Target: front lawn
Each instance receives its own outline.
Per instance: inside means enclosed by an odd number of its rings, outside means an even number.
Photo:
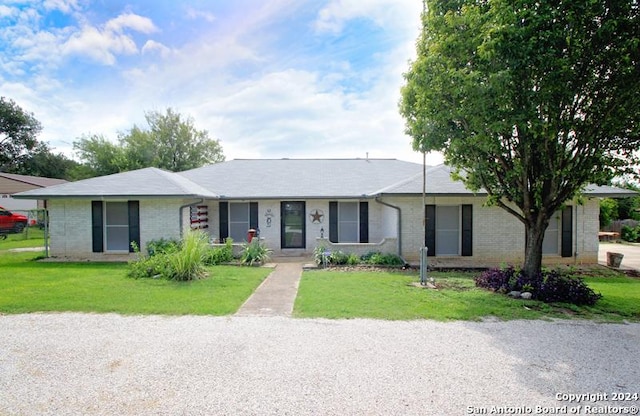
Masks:
[[[134,279],[126,277],[127,264],[101,263],[67,263],[37,262],[32,259],[41,253],[5,253],[0,253],[0,313],[19,313],[65,311],[131,314],[202,315],[226,315],[234,313],[271,271],[271,269],[229,266],[216,266],[208,268],[209,276],[205,279],[189,282],[179,282],[157,279]]]
[[[640,280],[622,276],[602,278],[589,277],[584,280],[595,290],[605,297],[592,307],[579,307],[563,304],[552,305],[530,300],[518,300],[475,287],[473,278],[477,273],[451,272],[434,272],[429,275],[437,280],[438,290],[417,288],[410,284],[419,280],[418,275],[401,272],[347,272],[322,270],[304,272],[294,310],[296,317],[314,318],[318,317],[333,318],[367,318],[401,320],[413,319],[456,320],[478,320],[488,317],[496,317],[500,319],[540,319],[577,317],[605,321],[640,320]]]
[[[33,247],[44,247],[44,231],[36,227],[27,227],[22,233],[16,234],[8,234],[6,239],[0,238],[0,252],[5,250],[18,248]]]

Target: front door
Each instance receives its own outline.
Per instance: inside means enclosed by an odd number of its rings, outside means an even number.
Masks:
[[[306,248],[305,215],[305,201],[283,201],[281,204],[281,248],[285,249],[288,248]]]

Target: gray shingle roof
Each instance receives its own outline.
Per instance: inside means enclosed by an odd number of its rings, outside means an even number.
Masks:
[[[227,199],[294,198],[359,198],[365,195],[375,194],[377,190],[410,177],[421,171],[423,165],[391,159],[269,159],[251,160],[242,159],[206,166],[179,174]]]
[[[451,168],[442,164],[435,166],[428,166],[426,172],[426,192],[430,195],[468,195],[473,193],[467,189],[462,182],[454,181],[451,177]],[[415,175],[400,182],[379,190],[377,194],[400,195],[410,195],[421,194],[423,190],[423,174],[421,169],[419,174]],[[476,195],[485,195],[486,191],[479,191]]]
[[[70,197],[110,197],[114,198],[121,197],[193,197],[216,198],[216,194],[200,186],[177,174],[156,168],[146,168],[138,170],[131,171],[62,184],[40,189],[36,189],[15,194],[14,197],[27,199],[36,197],[42,199]]]
[[[40,177],[34,176],[14,174],[0,172],[0,177],[2,177],[16,181],[25,183],[40,187],[45,187],[59,184],[68,182],[66,180],[62,179]]]
[[[358,198],[382,195],[414,195],[422,193],[422,165],[393,159],[240,159],[211,165],[179,173],[175,173],[155,168],[148,168],[26,191],[13,195],[18,198],[33,199],[103,197],[115,198],[144,197],[173,197],[218,199],[269,199]],[[451,168],[445,165],[427,167],[427,195],[472,195],[461,182],[451,179]],[[615,197],[634,196],[636,192],[612,187],[601,187],[591,186],[586,189],[586,195],[601,197],[606,196]],[[478,195],[486,194],[482,190]]]

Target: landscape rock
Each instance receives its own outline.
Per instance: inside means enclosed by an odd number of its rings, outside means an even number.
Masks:
[[[521,296],[521,292],[519,291],[512,291],[508,293],[509,298],[510,297],[517,298]]]
[[[523,299],[531,299],[532,297],[532,293],[530,292],[525,292],[521,293],[520,297]]]

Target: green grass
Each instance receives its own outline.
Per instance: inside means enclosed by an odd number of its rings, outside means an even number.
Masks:
[[[303,274],[294,310],[295,316],[310,318],[320,317],[329,318],[366,318],[400,320],[416,319],[451,320],[478,320],[489,317],[496,317],[503,320],[518,319],[544,319],[577,317],[602,321],[640,321],[640,280],[623,277],[604,278],[592,277],[585,279],[592,288],[605,296],[593,307],[579,307],[563,304],[551,305],[536,301],[516,300],[475,287],[472,273],[450,272],[436,272],[429,274],[437,280],[438,290],[418,288],[409,285],[419,280],[417,275],[397,272],[361,272],[311,271]]]
[[[31,247],[44,247],[44,231],[34,227],[25,229],[21,234],[11,234],[7,235],[7,239],[0,239],[0,252],[9,249]]]
[[[271,269],[228,266],[215,266],[207,269],[209,276],[205,279],[188,282],[180,282],[156,279],[133,279],[126,277],[127,264],[101,263],[65,263],[37,262],[32,259],[41,253],[4,253],[0,254],[0,313],[8,314],[37,312],[64,311],[131,314],[202,315],[225,315],[234,313],[269,273]]]

